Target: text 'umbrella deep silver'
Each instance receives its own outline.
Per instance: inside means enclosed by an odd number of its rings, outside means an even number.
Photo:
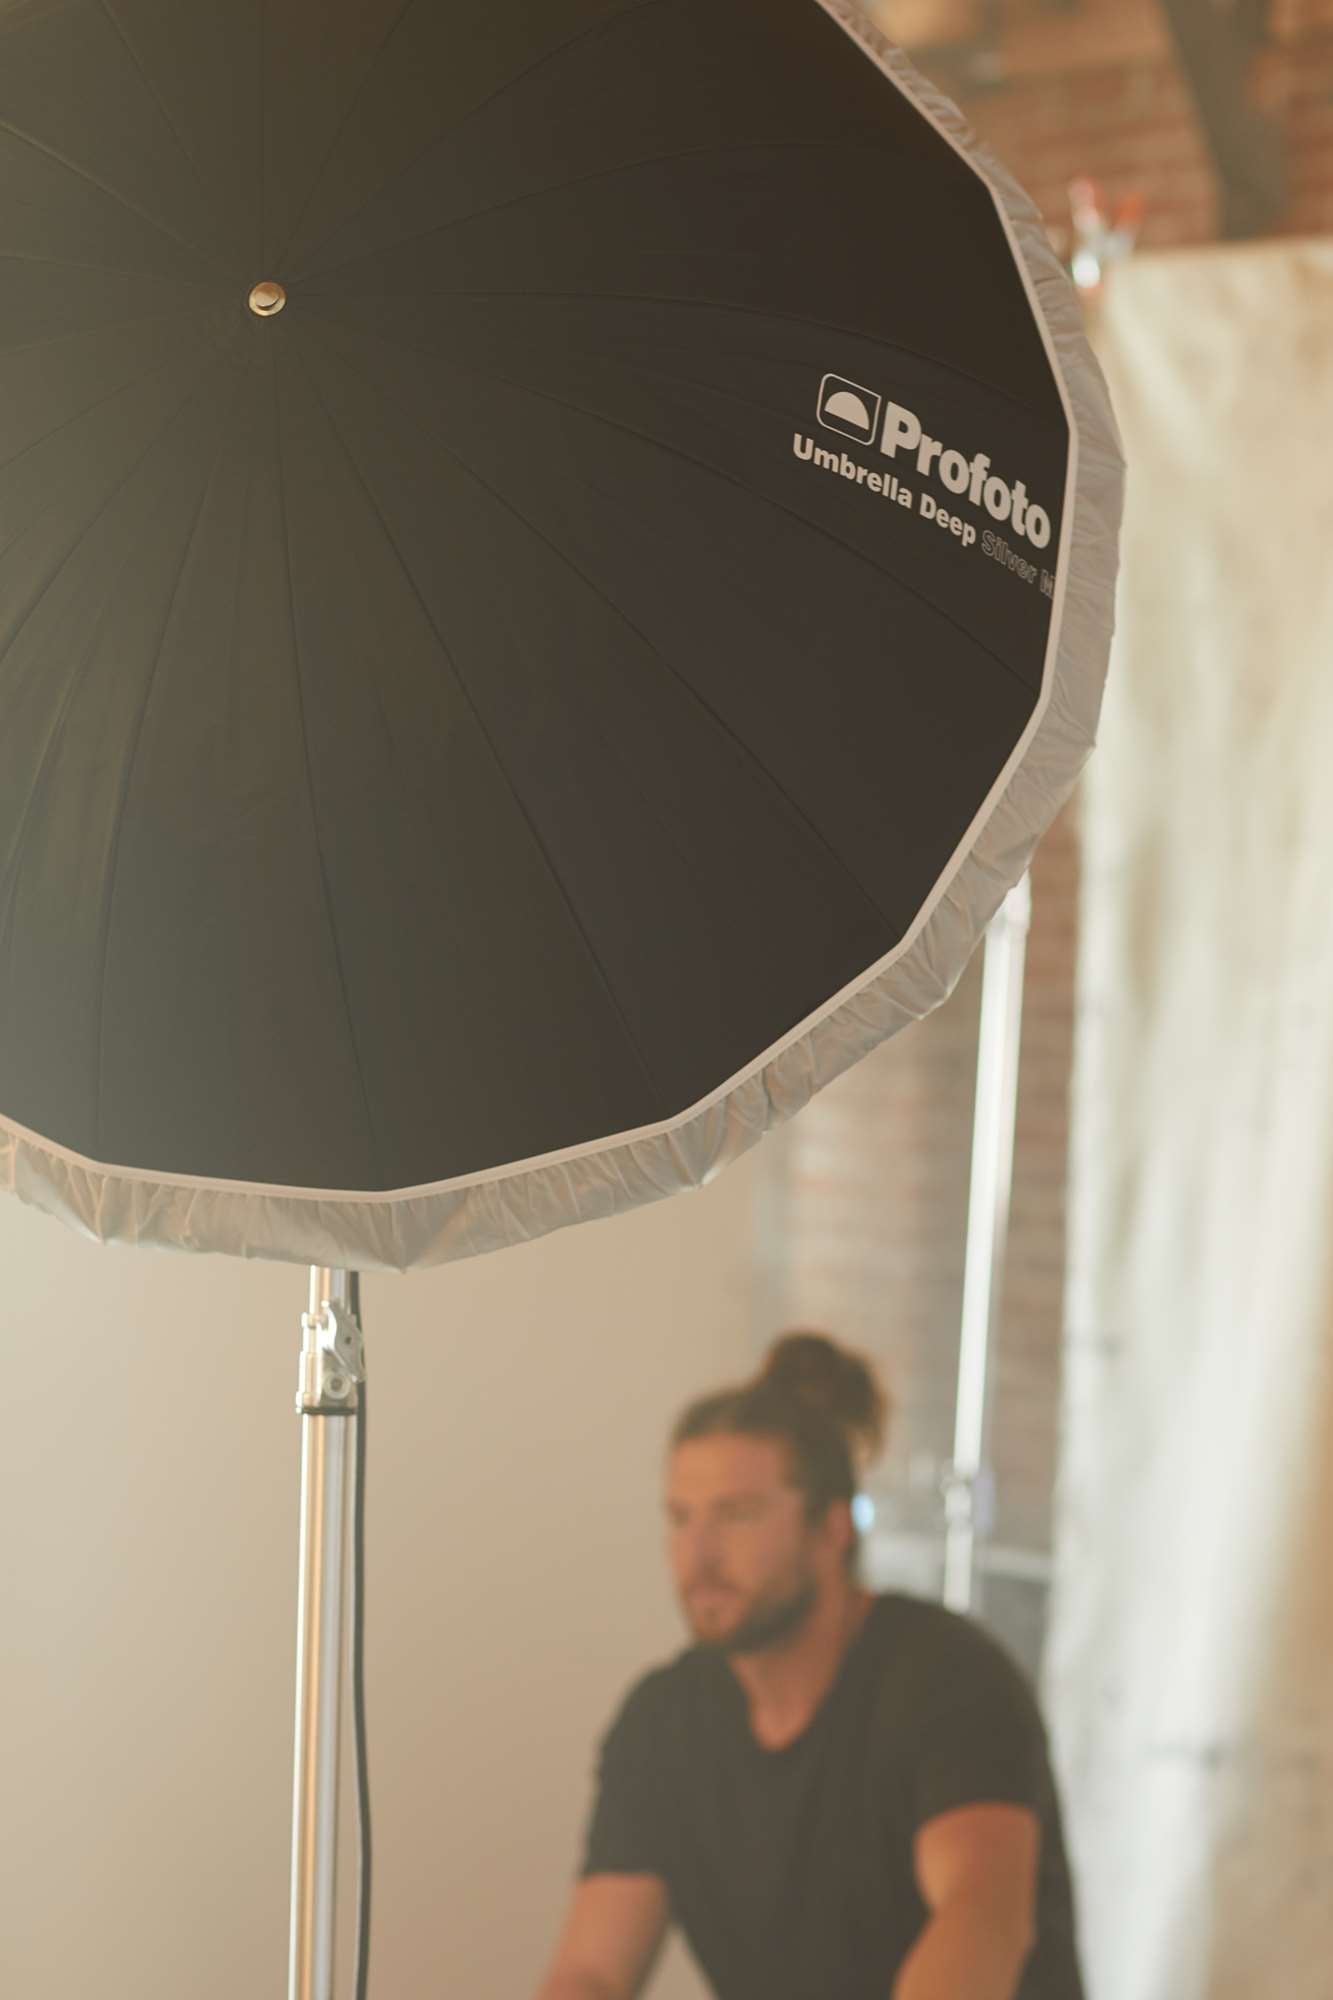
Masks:
[[[878,1042],[943,999],[1076,778],[1093,740],[1110,640],[1123,467],[1114,422],[1071,287],[1026,196],[851,0],[347,0],[335,6],[21,0],[0,13],[0,1184],[100,1238],[374,1270],[471,1255],[702,1183]]]

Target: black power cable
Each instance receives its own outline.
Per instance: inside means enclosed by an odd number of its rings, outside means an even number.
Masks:
[[[359,1871],[356,1936],[355,2000],[366,2000],[370,1933],[372,1848],[369,1792],[363,1656],[364,1628],[364,1532],[367,1408],[365,1375],[357,1385],[356,1450],[353,1514],[352,1557],[353,1618],[351,1648],[351,1669],[359,1834]],[[349,1304],[358,1326],[362,1326],[360,1274],[354,1271],[349,1274]]]

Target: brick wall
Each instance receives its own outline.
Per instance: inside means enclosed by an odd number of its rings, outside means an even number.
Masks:
[[[780,1324],[818,1324],[877,1355],[897,1404],[891,1448],[869,1485],[878,1500],[881,1535],[866,1546],[869,1578],[930,1588],[928,1540],[943,1524],[935,1480],[951,1449],[980,984],[980,953],[943,1009],[890,1042],[814,1102],[768,1149],[760,1239],[762,1340]],[[1097,178],[1112,201],[1137,192],[1147,203],[1140,241],[1145,250],[1212,241],[1219,223],[1214,174],[1191,94],[1154,0],[1086,0],[1063,11],[1014,0],[994,54],[1003,81],[968,87],[965,56],[981,10],[964,0],[891,0],[870,9],[892,35],[896,12],[912,59],[948,93],[1035,199],[1062,250],[1069,240],[1068,181],[1079,175]],[[1057,1474],[1068,1120],[1079,870],[1077,795],[1042,842],[1033,869],[1009,1251],[999,1325],[993,1332],[990,1452],[996,1483],[995,1542],[1039,1557],[1049,1549],[1052,1487]],[[1278,0],[1270,15],[1271,40],[1252,64],[1251,91],[1280,124],[1288,156],[1289,200],[1272,234],[1333,232],[1333,0]],[[1022,1578],[1018,1561],[987,1580],[979,1609],[1036,1671],[1044,1620],[1044,1583]],[[920,1567],[902,1534],[918,1534]]]
[[[1157,0],[1075,0],[1070,8],[1013,0],[1002,17],[1013,21],[995,45],[1003,81],[990,88],[969,87],[966,29],[982,10],[943,0],[881,0],[866,10],[894,36],[896,18],[912,30],[899,35],[914,61],[962,106],[980,134],[1009,166],[1041,209],[1058,241],[1069,229],[1067,186],[1072,177],[1089,174],[1103,183],[1112,199],[1138,191],[1148,203],[1140,244],[1147,249],[1212,241],[1217,229],[1217,201],[1208,148]],[[1321,234],[1333,231],[1333,0],[1272,0],[1266,43],[1255,54],[1249,79],[1252,99],[1274,119],[1284,141],[1289,173],[1288,203],[1269,234]]]

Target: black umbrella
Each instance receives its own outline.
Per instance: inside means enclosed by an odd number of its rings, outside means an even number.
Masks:
[[[33,3],[0,13],[0,1106],[16,1191],[103,1236],[362,1267],[407,1266],[490,1247],[700,1182],[882,1037],[944,997],[1092,741],[1108,641],[1120,472],[1114,429],[1068,285],[1028,203],[855,7],[807,0],[451,0],[451,4]]]
[[[1028,200],[850,0],[325,0],[8,0],[0,14],[0,1182],[98,1237],[348,1267],[403,1268],[491,1248],[701,1183],[880,1040],[945,997],[1092,745],[1110,634],[1122,468],[1114,424],[1071,289]]]

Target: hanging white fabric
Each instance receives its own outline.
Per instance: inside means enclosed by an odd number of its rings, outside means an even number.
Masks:
[[[1044,1689],[1065,1790],[1090,2000],[1327,2000],[1333,1955],[1333,1033],[1333,494],[1326,449],[1333,390],[1333,241],[1289,241],[1146,257],[1114,271],[1097,340],[1131,463],[1118,620],[1099,750],[1085,780],[1085,863],[1072,1168],[1065,1456],[1057,1507],[1056,1575]]]

